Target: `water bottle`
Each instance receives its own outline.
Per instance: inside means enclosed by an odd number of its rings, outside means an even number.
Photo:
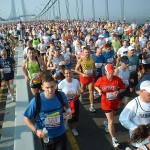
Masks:
[[[44,143],[48,143],[49,141],[48,132],[46,128],[43,128],[43,133],[46,135],[45,138],[43,138]]]

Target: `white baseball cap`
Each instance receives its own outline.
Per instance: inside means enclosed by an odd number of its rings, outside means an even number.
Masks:
[[[128,49],[129,50],[133,50],[135,48],[133,46],[129,46]]]
[[[140,85],[140,90],[145,90],[150,93],[150,81],[148,80],[143,81]]]

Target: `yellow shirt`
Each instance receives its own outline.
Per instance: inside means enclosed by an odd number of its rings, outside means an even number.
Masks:
[[[91,57],[87,60],[86,61],[85,57],[80,58],[82,59],[81,65],[81,69],[84,74],[89,75],[87,76],[93,75],[94,69],[94,59],[90,56]]]

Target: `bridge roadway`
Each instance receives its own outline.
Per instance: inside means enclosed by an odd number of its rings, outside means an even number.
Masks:
[[[23,115],[22,115],[29,101],[32,97],[30,92],[29,89],[25,84],[21,71],[21,64],[22,59],[21,55],[22,51],[22,47],[18,47],[16,50],[19,52],[18,57],[17,71],[16,84],[16,109],[15,107],[15,103],[10,104],[6,104],[6,108],[4,120],[2,130],[2,135],[0,141],[0,149],[3,150],[38,150],[42,150],[41,146],[36,137],[35,136],[33,140],[33,136],[31,132],[25,125],[23,119]],[[84,102],[80,104],[80,115],[78,127],[77,129],[79,133],[80,134],[76,137],[73,136],[70,129],[69,128],[67,132],[68,138],[68,150],[113,150],[114,148],[112,146],[111,139],[109,134],[105,132],[103,124],[104,119],[105,121],[105,116],[100,107],[100,101],[99,99],[95,100],[95,106],[97,110],[97,113],[93,114],[88,111],[89,106],[88,93],[89,92],[86,92],[83,97],[84,97]],[[124,128],[121,125],[118,121],[118,117],[122,109],[121,107],[116,117],[115,118],[115,122],[116,136],[120,143],[120,147],[114,149],[119,150],[118,149],[124,150],[127,145],[127,141],[129,137],[128,135],[128,131]],[[1,109],[5,109],[5,104],[1,105]],[[1,116],[0,121],[3,122],[2,118]],[[25,98],[28,102],[24,102]],[[34,140],[35,142],[34,146],[33,144],[32,146]],[[6,99],[6,96],[4,96],[4,99]],[[29,97],[28,99],[28,94],[26,94],[29,93]],[[28,89],[27,92],[26,91],[26,89]],[[76,78],[76,73],[75,76]]]

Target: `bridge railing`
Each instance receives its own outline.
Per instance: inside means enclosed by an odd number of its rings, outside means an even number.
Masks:
[[[34,144],[34,138],[32,133],[30,129],[25,125],[24,118],[23,114],[29,103],[29,98],[28,94],[27,85],[25,81],[24,77],[22,73],[22,69],[21,66],[23,58],[23,47],[20,47],[16,50],[18,50],[18,55],[17,70],[16,87],[16,100],[15,117],[15,121],[14,138],[14,150],[33,150],[35,149]]]

